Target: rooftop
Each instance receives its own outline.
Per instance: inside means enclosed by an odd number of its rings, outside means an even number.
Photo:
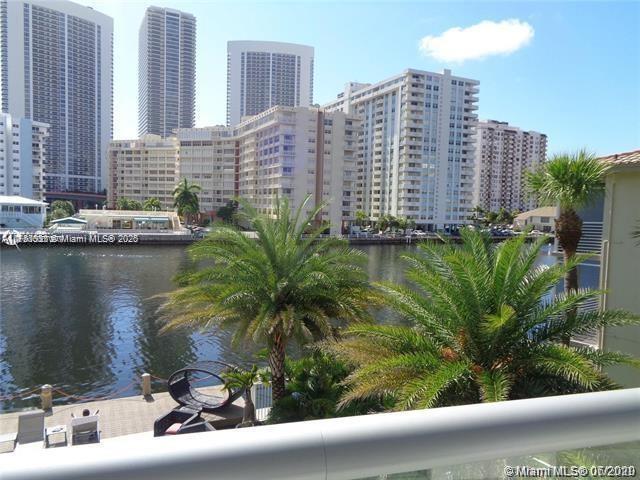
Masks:
[[[608,163],[613,166],[640,166],[640,150],[636,150],[634,151],[619,153],[599,158],[602,161]]]
[[[556,217],[556,206],[548,206],[546,207],[541,207],[521,213],[514,218],[519,219],[525,219],[533,216]]]
[[[28,205],[26,206],[32,205],[43,206],[48,204],[47,202],[39,201],[24,197],[16,196],[10,196],[0,195],[0,204],[9,205]]]
[[[49,223],[56,224],[68,224],[66,223],[75,224],[85,224],[88,222],[87,221],[77,217],[69,216],[71,217],[66,217],[58,219],[51,220],[51,222]]]

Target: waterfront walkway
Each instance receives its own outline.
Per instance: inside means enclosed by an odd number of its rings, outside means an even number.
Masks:
[[[83,409],[88,409],[92,412],[99,410],[101,438],[106,439],[126,435],[148,432],[149,436],[153,436],[153,425],[155,420],[177,406],[175,402],[167,392],[153,394],[146,398],[140,395],[136,396],[68,405],[54,406],[52,410],[45,415],[45,428],[61,425],[67,425],[69,440],[71,430],[70,426],[72,413],[77,417],[82,415]],[[244,404],[244,400],[240,397],[232,404],[222,409],[215,415],[203,413],[202,416],[217,429],[232,427],[241,422]],[[19,415],[25,412],[13,412],[0,415],[0,435],[17,431]],[[201,392],[206,393],[221,388],[215,386],[199,388]]]

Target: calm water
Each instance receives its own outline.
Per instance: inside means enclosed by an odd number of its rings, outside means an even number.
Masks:
[[[29,406],[38,403],[37,394],[25,399],[14,401],[1,399],[17,392],[25,392],[46,383],[76,395],[99,396],[119,392],[119,397],[138,393],[139,374],[146,371],[164,379],[180,367],[200,359],[220,359],[239,364],[250,363],[254,358],[251,348],[230,349],[230,335],[225,332],[204,334],[183,331],[160,335],[157,310],[160,301],[153,296],[175,288],[171,278],[190,263],[184,247],[108,247],[73,247],[6,249],[0,249],[0,411]],[[398,255],[410,247],[399,245],[361,247],[368,253],[368,272],[372,280],[403,281],[403,267]],[[553,262],[553,257],[544,255],[540,261]],[[390,312],[379,312],[381,321]]]

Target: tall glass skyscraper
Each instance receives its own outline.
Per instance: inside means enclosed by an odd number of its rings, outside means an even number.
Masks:
[[[139,32],[139,116],[138,129],[140,135],[154,134],[166,137],[171,135],[175,128],[193,128],[195,115],[195,62],[196,40],[196,20],[193,15],[168,8],[148,7]]]
[[[314,48],[309,46],[287,43],[259,41],[229,41],[227,45],[227,125],[236,125],[246,116],[252,116],[262,112],[273,106],[308,107],[313,103]]]
[[[112,95],[113,85],[113,19],[88,7],[65,1],[52,2],[44,0],[14,1],[2,0],[0,4],[0,51],[2,83],[2,110],[16,117],[22,117],[49,124],[50,129],[46,147],[47,155],[44,180],[46,193],[65,192],[93,193],[102,191],[106,184],[106,151],[112,135],[113,113]]]

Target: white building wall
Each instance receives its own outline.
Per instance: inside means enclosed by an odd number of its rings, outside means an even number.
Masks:
[[[15,195],[42,201],[43,197],[46,154],[45,142],[48,136],[49,125],[22,118],[13,118],[10,114],[0,113],[0,195]]]
[[[46,209],[47,203],[40,201],[15,195],[4,195],[0,194],[0,229],[42,229],[46,216]]]
[[[243,117],[257,114],[273,106],[300,106],[307,107],[313,104],[314,47],[289,43],[258,41],[229,41],[227,45],[227,125],[235,126],[242,121]],[[289,67],[288,61],[294,61],[293,68]],[[251,65],[248,64],[251,56]]]
[[[363,132],[358,151],[358,180],[357,197],[358,207],[374,220],[386,215],[410,218],[418,224],[431,229],[468,223],[473,205],[473,156],[479,81],[453,76],[448,69],[442,74],[409,69],[398,75],[374,84],[350,83],[336,100],[323,106],[328,111],[343,111],[356,115],[363,121]]]

